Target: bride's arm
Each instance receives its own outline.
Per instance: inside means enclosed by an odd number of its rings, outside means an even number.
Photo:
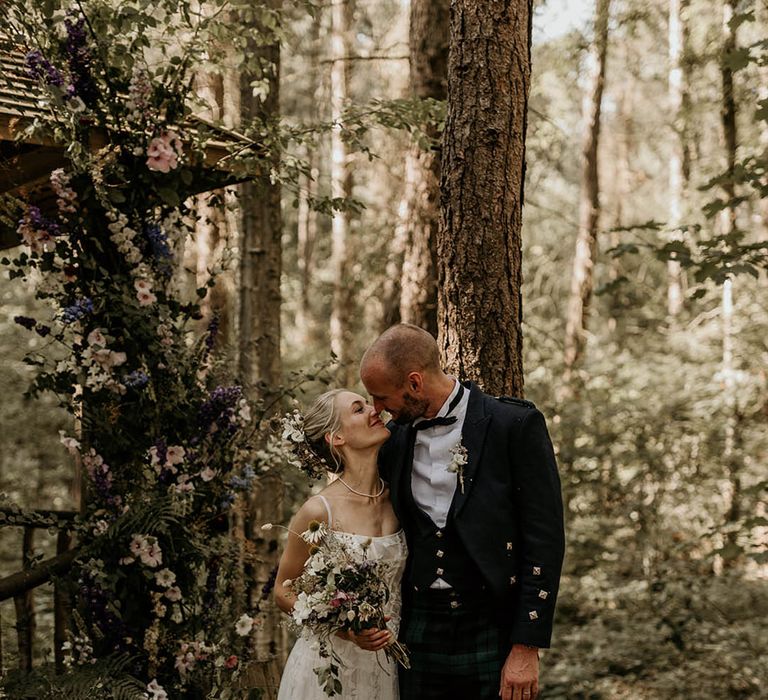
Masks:
[[[284,613],[291,614],[296,598],[292,591],[283,584],[287,580],[292,580],[300,575],[309,556],[309,546],[298,534],[306,530],[310,521],[315,520],[323,522],[327,521],[327,514],[319,499],[312,499],[307,501],[299,510],[291,521],[285,547],[279,563],[275,586],[275,600],[277,605]]]

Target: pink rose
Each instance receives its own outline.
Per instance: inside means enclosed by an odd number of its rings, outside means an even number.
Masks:
[[[333,598],[330,602],[330,605],[335,608],[339,607],[342,603],[344,601],[348,599],[348,597],[346,593],[342,591],[337,591]]]

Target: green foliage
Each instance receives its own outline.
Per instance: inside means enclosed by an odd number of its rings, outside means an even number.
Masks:
[[[19,700],[60,700],[63,696],[75,700],[142,700],[146,697],[145,690],[146,684],[130,676],[131,660],[127,654],[104,657],[75,675],[57,675],[52,667],[35,668],[31,673],[14,672],[9,674],[5,682],[5,690],[9,697]]]
[[[22,137],[38,131],[64,146],[68,165],[49,176],[56,205],[42,210],[33,204],[4,198],[2,217],[16,229],[25,247],[4,259],[12,280],[33,283],[40,305],[34,317],[19,314],[13,318],[43,345],[25,359],[31,370],[30,398],[55,394],[61,407],[79,422],[78,440],[63,435],[62,442],[82,462],[87,492],[85,514],[74,523],[79,557],[61,585],[70,592],[75,612],[68,647],[68,674],[49,683],[53,697],[72,685],[89,697],[133,697],[158,683],[173,695],[214,691],[233,684],[250,657],[250,646],[234,632],[234,618],[245,610],[258,614],[258,602],[235,597],[242,589],[240,559],[254,564],[253,554],[239,552],[226,530],[239,491],[247,490],[266,465],[258,463],[246,438],[264,427],[238,386],[217,386],[212,351],[217,330],[215,320],[203,338],[195,338],[191,321],[201,317],[199,302],[214,284],[210,280],[192,302],[180,296],[176,277],[184,242],[200,218],[186,197],[209,183],[228,179],[204,166],[211,134],[203,135],[190,122],[190,77],[211,36],[223,37],[231,4],[212,3],[204,16],[183,3],[111,2],[94,1],[85,3],[50,3],[28,9],[22,1],[5,5],[14,39],[34,48],[25,59],[50,104],[51,117],[32,124]],[[56,518],[39,517],[9,506],[4,524],[58,525]],[[240,138],[239,173],[254,171],[253,157],[244,153]],[[100,134],[105,146],[93,147],[94,134]]]

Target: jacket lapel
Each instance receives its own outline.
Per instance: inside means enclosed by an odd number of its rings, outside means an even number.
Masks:
[[[484,405],[482,393],[475,384],[469,382],[469,399],[462,432],[462,443],[467,451],[467,463],[464,467],[463,474],[464,484],[463,493],[458,481],[451,507],[454,516],[458,515],[466,502],[475,482],[482,455],[485,440],[490,421],[490,416],[486,415]]]
[[[411,468],[413,456],[413,437],[415,432],[410,425],[399,428],[397,436],[398,442],[395,452],[390,481],[390,496],[396,514],[402,523],[407,514],[407,501],[403,490],[410,480]]]

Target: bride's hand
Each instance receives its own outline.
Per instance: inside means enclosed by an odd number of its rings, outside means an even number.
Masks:
[[[378,651],[389,645],[394,639],[393,633],[386,629],[371,628],[358,633],[352,631],[338,632],[337,636],[352,642],[362,649],[369,651]]]

